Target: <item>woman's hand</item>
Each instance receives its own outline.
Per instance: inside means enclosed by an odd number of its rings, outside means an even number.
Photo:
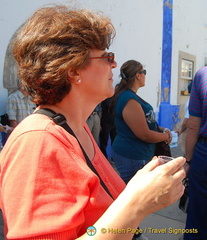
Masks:
[[[6,125],[6,129],[5,132],[7,133],[11,133],[14,129],[14,127],[9,127],[11,126]]]
[[[129,182],[126,187],[115,201],[111,205],[94,225],[97,230],[95,237],[95,239],[108,240],[108,239],[127,240],[132,239],[133,235],[132,231],[121,234],[112,234],[108,232],[104,234],[100,233],[102,228],[107,229],[129,229],[127,228],[137,229],[141,222],[146,216],[167,206],[177,201],[182,195],[184,191],[184,186],[182,185],[182,181],[185,177],[185,172],[183,168],[185,161],[184,157],[180,157],[161,165],[157,157],[154,157],[145,167],[138,171],[134,177]],[[85,234],[82,239],[90,239]]]
[[[136,175],[131,179],[127,186],[125,190],[128,191],[128,196],[132,195],[132,197],[137,203],[137,208],[140,215],[140,209],[144,217],[151,213],[159,210],[177,201],[182,195],[184,191],[184,186],[182,185],[182,181],[186,175],[183,165],[185,164],[185,158],[181,157],[174,159],[165,164],[160,165],[159,161],[156,157],[146,165],[143,169],[138,171]]]
[[[163,133],[167,133],[168,134],[168,138],[165,142],[167,143],[165,144],[170,144],[172,140],[172,134],[170,130],[171,129],[165,128],[163,131]]]
[[[3,126],[5,125],[0,125],[0,132],[4,132],[9,133],[12,131],[13,131],[14,128],[12,127],[7,126],[9,125]]]

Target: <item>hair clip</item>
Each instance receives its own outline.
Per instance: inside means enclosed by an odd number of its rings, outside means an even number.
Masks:
[[[127,81],[127,78],[124,72],[122,71],[120,72],[120,76],[122,79],[126,79]]]

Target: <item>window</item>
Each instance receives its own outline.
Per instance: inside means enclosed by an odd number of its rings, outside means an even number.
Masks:
[[[180,75],[180,94],[184,96],[188,96],[189,95],[188,90],[188,84],[193,80],[194,68],[194,61],[186,58],[181,58],[181,62]]]
[[[183,79],[192,80],[193,76],[193,61],[189,61],[189,60],[182,59],[181,68],[181,78]]]

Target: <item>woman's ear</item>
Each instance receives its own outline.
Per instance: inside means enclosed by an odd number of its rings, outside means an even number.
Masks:
[[[136,79],[140,79],[140,75],[137,71],[136,75]]]
[[[69,71],[68,69],[67,76],[68,81],[70,81],[70,83],[80,84],[81,80],[80,81],[80,76],[77,70],[70,69]]]

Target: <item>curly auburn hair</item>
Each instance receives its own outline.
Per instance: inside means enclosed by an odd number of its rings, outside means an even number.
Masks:
[[[33,102],[37,104],[55,104],[61,101],[70,91],[71,85],[67,78],[67,71],[71,69],[75,70],[84,68],[90,63],[89,52],[92,49],[96,49],[103,50],[109,47],[115,35],[115,30],[111,22],[108,18],[96,13],[86,10],[71,10],[64,6],[56,6],[45,7],[38,10],[31,16],[18,33],[13,43],[13,54],[18,66],[18,75],[24,89],[31,97]]]

